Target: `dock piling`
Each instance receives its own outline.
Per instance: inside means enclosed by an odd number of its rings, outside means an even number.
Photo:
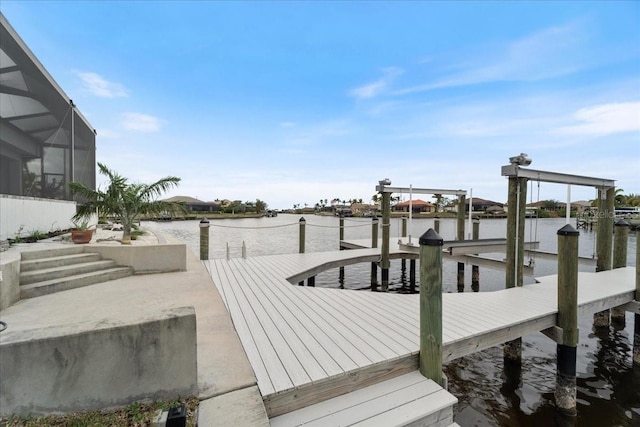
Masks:
[[[405,238],[406,236],[407,238],[407,217],[402,217],[401,222],[401,237]],[[403,257],[401,260],[401,270],[404,275],[406,271],[406,258]]]
[[[378,229],[379,221],[377,217],[372,217],[372,248],[378,248]],[[377,274],[377,266],[376,262],[371,262],[371,290],[376,291],[378,287]]]
[[[303,216],[299,220],[299,253],[305,253],[305,248],[306,232],[305,227],[306,229],[306,221]],[[300,281],[298,286],[304,286],[304,281]]]
[[[640,366],[640,314],[634,314],[634,332],[633,355],[633,364],[636,366]],[[636,286],[635,293],[635,301],[640,301],[640,232],[636,232],[636,273],[635,282]]]
[[[612,269],[612,250],[614,215],[615,187],[598,188],[598,202],[599,206],[596,242],[596,251],[597,257],[596,268],[596,272],[603,271],[607,271]],[[607,327],[610,323],[610,310],[605,310],[594,314],[594,327]]]
[[[435,216],[434,219],[434,227],[433,227],[436,232],[436,233],[440,233],[440,221],[439,216]]]
[[[524,243],[525,219],[527,178],[513,177],[509,177],[508,182],[508,205],[507,228],[506,269],[505,282],[506,288],[510,288],[523,285]],[[519,338],[505,343],[503,350],[505,362],[510,361],[512,362],[521,363],[522,350],[522,339]]]
[[[568,223],[557,232],[558,238],[558,327],[562,329],[561,339],[557,344],[557,379],[555,393],[556,406],[563,415],[575,416],[577,412],[576,407],[576,361],[578,337],[578,304],[577,300],[578,278],[578,242],[579,232]]]
[[[382,246],[381,269],[381,288],[382,292],[387,292],[389,283],[389,271],[390,265],[389,250],[390,228],[390,197],[391,193],[384,191],[386,192],[382,192]]]
[[[442,252],[443,240],[432,228],[419,238],[420,250],[420,348],[419,359],[420,373],[424,376],[441,385],[443,381],[442,366]]]
[[[209,260],[209,235],[210,223],[207,218],[203,218],[199,223],[200,233],[200,260]]]
[[[465,199],[465,195],[458,196],[457,217],[457,227],[456,239],[460,241],[465,239]],[[458,292],[464,292],[465,281],[465,277],[464,270],[465,270],[464,263],[458,261],[457,266],[457,284]]]
[[[613,268],[619,268],[626,267],[627,263],[627,254],[628,232],[630,225],[627,221],[621,219],[614,224],[614,237],[613,260]],[[626,323],[626,309],[619,307],[614,307],[611,311],[611,322],[617,326],[624,328]]]
[[[472,269],[471,286],[473,292],[479,292],[479,266],[475,265],[472,265]],[[475,216],[474,215],[472,223],[472,240],[479,240],[479,231],[480,221],[479,217]]]

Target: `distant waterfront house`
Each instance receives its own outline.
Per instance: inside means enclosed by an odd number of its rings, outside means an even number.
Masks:
[[[380,210],[378,205],[374,205],[362,203],[352,203],[350,207],[352,215],[356,215],[371,216],[376,214]]]
[[[495,215],[500,215],[505,213],[505,209],[504,206],[493,205],[493,206],[488,207],[484,212],[488,214]]]
[[[493,201],[491,200],[474,197],[472,200],[473,211],[478,212],[497,213],[497,208],[499,208],[502,212],[506,212],[506,205],[502,203]],[[445,211],[450,212],[457,212],[458,208],[457,205],[459,204],[455,201],[450,203],[445,207]],[[465,212],[469,212],[469,201],[470,200],[466,199],[465,206]],[[487,212],[488,208],[492,208],[492,212]]]
[[[206,202],[192,197],[186,196],[176,196],[163,200],[168,202],[181,204],[188,212],[220,212],[222,208],[221,204],[216,202]]]
[[[47,232],[71,227],[70,217],[75,214],[76,204],[67,184],[72,181],[81,182],[95,190],[95,155],[96,133],[94,129],[8,22],[0,12],[0,209],[1,213],[0,240],[15,236],[24,230]]]
[[[413,213],[428,213],[435,212],[435,205],[429,202],[420,199],[416,199],[411,202],[407,201],[396,203],[392,208],[393,211],[400,212],[409,212],[410,204]]]

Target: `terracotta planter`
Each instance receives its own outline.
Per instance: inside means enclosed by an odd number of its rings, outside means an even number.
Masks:
[[[86,230],[72,230],[71,234],[72,240],[74,243],[79,244],[85,244],[90,242],[92,238],[93,233],[94,229],[88,229]]]

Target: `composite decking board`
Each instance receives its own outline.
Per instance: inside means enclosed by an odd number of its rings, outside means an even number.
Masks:
[[[337,307],[339,306],[344,313],[351,314],[362,321],[366,322],[368,328],[364,330],[383,346],[391,350],[392,354],[398,356],[403,354],[410,350],[415,344],[413,339],[405,337],[397,328],[390,327],[385,322],[381,321],[380,317],[384,317],[391,321],[388,316],[383,316],[381,312],[376,312],[362,304],[355,305],[333,292],[334,296],[330,293],[326,293],[320,298],[325,298],[325,301]],[[358,321],[357,327],[362,328],[362,325]],[[363,298],[361,302],[366,301]]]
[[[429,408],[421,398],[435,396],[443,389],[437,388],[433,388],[426,392],[423,383],[415,383],[396,390],[392,390],[380,395],[373,395],[358,402],[353,402],[351,406],[343,407],[338,410],[327,405],[324,406],[330,408],[327,414],[313,418],[302,419],[288,425],[302,425],[310,427],[341,426],[351,426],[366,419],[375,418],[415,400],[422,400],[422,405],[419,411],[412,413],[411,419],[425,413]],[[446,392],[447,397],[447,401],[451,404],[455,403],[454,399]],[[394,424],[385,423],[376,425],[392,425]],[[440,410],[440,404],[437,404],[436,410]]]
[[[338,346],[330,340],[321,328],[317,327],[307,314],[288,298],[287,294],[277,287],[267,286],[269,278],[267,275],[262,278],[264,286],[259,286],[258,291],[271,302],[275,310],[279,312],[293,332],[295,333],[301,342],[305,343],[310,353],[310,357],[317,361],[328,376],[334,375],[344,372],[345,369],[355,369],[357,366],[346,354],[340,351]],[[245,262],[243,266],[249,272],[253,272],[255,265]],[[282,301],[288,301],[292,302],[292,304],[286,304]]]
[[[356,391],[315,404],[280,416],[270,420],[273,427],[305,424],[316,420],[323,419],[334,414],[356,407],[364,402],[368,402],[396,391],[406,391],[419,396],[432,394],[442,390],[436,383],[425,378],[416,371],[390,379],[384,382],[363,388]],[[389,402],[384,400],[380,402],[382,408],[389,408]],[[326,423],[332,425],[345,425],[340,423]],[[417,385],[417,390],[408,389]],[[408,396],[409,399],[416,396]]]
[[[300,308],[301,312],[306,314],[310,320],[328,336],[343,353],[347,354],[352,361],[359,367],[367,366],[379,358],[379,354],[373,354],[369,351],[355,345],[352,340],[353,337],[351,331],[345,332],[344,328],[338,328],[339,323],[331,316],[330,317],[324,307],[318,304],[309,293],[298,291],[305,290],[311,291],[315,288],[310,288],[296,287],[289,284],[287,291],[282,294]]]
[[[238,286],[232,286],[235,282],[235,278],[230,270],[230,266],[228,261],[221,261],[219,265],[227,277],[227,284],[229,285],[230,301],[235,302],[236,313],[240,312],[241,323],[244,327],[245,334],[239,334],[243,347],[256,350],[247,353],[252,365],[255,363],[265,368],[256,370],[257,383],[262,394],[269,394],[276,391],[279,384],[281,389],[283,379],[289,380],[286,372],[281,364],[279,357],[275,356],[266,349],[264,343],[269,343],[268,348],[272,348],[268,340],[263,336],[264,332],[261,327],[255,327],[255,322],[250,321],[255,315],[251,309],[247,304],[243,294]],[[276,381],[272,380],[272,376],[279,377]],[[288,386],[293,386],[289,381]],[[237,318],[233,314],[232,319]]]
[[[415,322],[414,314],[409,311],[406,304],[397,304],[399,301],[395,298],[385,298],[389,301],[384,301],[380,298],[362,298],[362,300],[366,300],[369,306],[378,313],[384,314],[383,317],[392,322],[401,331],[406,331],[407,333],[403,335],[412,340],[415,336],[415,332],[419,333],[419,323]],[[357,291],[350,291],[346,294],[354,304],[357,300],[358,295],[351,295],[352,292],[359,292]]]
[[[244,318],[251,333],[250,338],[255,344],[259,352],[261,360],[265,366],[270,380],[271,386],[265,389],[265,394],[267,389],[281,390],[293,387],[294,383],[291,379],[281,359],[280,355],[276,350],[268,334],[260,323],[252,306],[248,303],[243,290],[239,284],[231,268],[229,268],[227,276],[231,283],[237,285],[232,287],[236,298],[242,306],[241,310]],[[261,380],[258,379],[258,385],[262,392]],[[228,262],[221,265],[230,267]]]
[[[415,322],[405,322],[404,316],[398,316],[398,312],[399,306],[395,305],[396,311],[389,306],[398,298],[384,298],[389,304],[386,305],[381,303],[382,301],[380,294],[376,293],[365,292],[363,296],[361,292],[355,291],[333,290],[333,292],[326,294],[335,298],[339,298],[341,302],[347,303],[356,310],[360,310],[368,316],[373,316],[377,325],[379,321],[378,317],[386,319],[394,324],[393,333],[398,333],[413,342],[414,334],[406,331],[398,321],[399,320],[409,328],[416,328]]]
[[[390,358],[397,357],[397,354],[381,343],[377,338],[372,336],[365,328],[344,312],[340,311],[336,306],[330,304],[322,304],[323,309],[337,322],[344,327],[343,332],[348,333],[351,337],[352,342],[358,347],[364,349],[368,349],[367,352],[372,361],[376,362]],[[312,297],[320,299],[323,292],[318,292]],[[315,290],[310,289],[311,293]]]
[[[423,396],[412,401],[399,402],[398,406],[390,410],[362,421],[351,424],[351,427],[374,427],[392,425],[406,425],[415,422],[419,425],[425,425],[421,422],[428,422],[430,426],[450,426],[450,422],[453,418],[453,411],[452,406],[456,403],[457,399],[453,399],[449,393],[444,392],[441,392],[426,396]],[[432,415],[435,419],[423,416],[426,407],[437,406],[441,408]]]
[[[445,304],[443,303],[443,329],[446,329],[459,332],[461,336],[465,336],[474,335],[487,328],[492,328],[493,324],[483,322],[481,323],[476,320],[478,319],[473,319],[461,318],[467,315],[467,311],[454,304]]]
[[[253,275],[248,275],[242,266],[243,262],[233,261],[238,279],[243,280],[243,286],[248,303],[252,306],[259,320],[280,358],[294,385],[304,384],[310,381],[316,381],[328,375],[314,357],[305,344],[294,331],[289,323],[275,307],[269,298],[261,298],[264,294],[259,291],[264,283],[257,283],[263,278]]]
[[[486,293],[473,298],[469,297],[456,298],[456,305],[462,308],[471,310],[475,312],[480,308],[485,311],[483,312],[480,321],[491,320],[493,324],[497,321],[501,323],[507,323],[522,317],[529,317],[529,312],[531,315],[548,314],[547,304],[529,301],[523,306],[521,295],[515,295],[523,293],[516,291],[505,293],[501,290],[494,293]],[[494,309],[496,305],[500,309]],[[471,301],[473,299],[478,301]]]
[[[250,328],[232,290],[230,289],[227,301],[229,302],[227,308],[231,315],[233,323],[253,369],[262,395],[274,393],[275,389],[271,381],[268,368],[264,362],[255,342]],[[218,269],[218,274],[222,271],[224,263],[215,261],[213,267]],[[227,280],[224,284],[230,284]]]
[[[217,268],[214,261],[208,260],[204,262],[205,264],[214,284],[220,293],[223,301],[228,310],[229,309],[225,293],[224,282],[220,276]]]
[[[506,294],[497,294],[493,297],[498,297],[503,300],[499,310],[493,309],[492,304],[488,305],[485,298],[481,298],[486,301],[478,301],[475,307],[468,303],[469,298],[457,298],[456,304],[451,304],[454,316],[458,319],[464,318],[463,323],[468,326],[470,322],[475,323],[468,329],[469,335],[476,335],[479,333],[493,331],[519,323],[527,319],[533,319],[548,314],[546,311],[530,306],[523,307],[519,301],[514,301],[513,298],[505,298]],[[475,319],[468,318],[468,313],[472,311],[477,312],[477,308],[483,308],[484,315],[480,315]]]

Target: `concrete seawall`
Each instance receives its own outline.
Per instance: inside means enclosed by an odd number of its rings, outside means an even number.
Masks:
[[[0,416],[55,413],[101,409],[120,406],[142,399],[167,399],[197,394],[196,337],[196,320],[194,307],[166,309],[153,318],[139,323],[119,324],[115,319],[71,325],[66,328],[52,328],[36,329],[12,334],[10,328],[3,332],[0,349]]]

